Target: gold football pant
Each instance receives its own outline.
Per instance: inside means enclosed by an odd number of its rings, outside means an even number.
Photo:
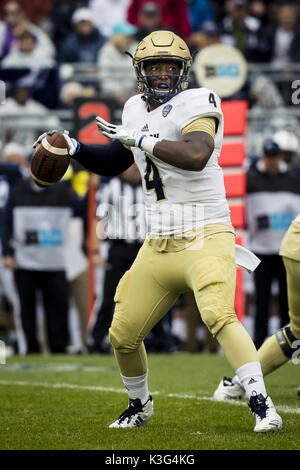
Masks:
[[[225,327],[236,321],[244,329],[238,321],[234,308],[234,302],[236,279],[235,246],[235,237],[233,233],[227,232],[213,234],[180,251],[172,252],[165,251],[157,252],[146,240],[131,268],[121,279],[117,288],[115,297],[116,307],[110,331],[110,340],[114,348],[117,361],[122,375],[127,377],[140,376],[147,372],[147,360],[143,340],[153,327],[166,313],[173,305],[180,294],[192,290],[202,319],[212,334],[218,338],[218,333]],[[249,340],[251,353],[247,355],[246,360],[238,360],[237,364],[232,364],[235,369],[244,363],[257,360],[256,351],[249,336],[243,330],[238,351],[242,352]],[[240,335],[236,329],[233,336],[225,335],[229,340],[224,342],[224,352],[231,347],[231,342]],[[245,345],[243,334],[247,336]],[[237,351],[233,348],[235,357]]]
[[[289,306],[290,328],[291,332],[296,339],[300,339],[300,288],[299,290],[300,282],[300,261],[283,256],[283,259],[286,270],[287,279],[288,301]],[[275,333],[274,335],[266,339],[258,351],[259,360],[261,363],[263,374],[266,375],[274,371],[285,363],[290,359],[290,355],[286,355],[279,343]],[[289,339],[285,336],[285,332],[283,330],[283,334],[286,339],[286,343],[292,349],[292,345]]]
[[[296,338],[300,340],[300,262],[289,258],[283,257],[284,264],[286,269],[287,279],[288,298],[289,310],[290,323],[291,327],[291,331]]]

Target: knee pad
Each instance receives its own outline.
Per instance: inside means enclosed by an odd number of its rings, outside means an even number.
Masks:
[[[203,309],[203,312],[201,312],[201,317],[203,321],[206,325],[211,334],[215,337],[218,333],[224,326],[233,322],[237,322],[238,320],[236,315],[234,311],[223,311],[219,314],[212,310],[208,309]]]
[[[291,330],[290,324],[289,324],[279,330],[275,335],[276,338],[283,352],[286,356],[290,358],[295,351],[295,348],[293,348],[293,342],[300,338],[295,337]]]
[[[109,338],[112,345],[114,349],[122,353],[128,353],[132,352],[137,349],[139,345],[137,341],[132,336],[126,328],[121,328],[120,325],[116,325],[112,324],[111,328],[109,330]]]
[[[114,333],[114,331],[111,327],[109,330],[109,338],[110,342],[114,349],[117,349],[119,345],[119,343]]]

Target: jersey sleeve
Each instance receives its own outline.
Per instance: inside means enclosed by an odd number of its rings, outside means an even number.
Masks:
[[[216,134],[216,118],[214,117],[201,117],[193,121],[182,129],[182,135],[184,135],[191,132],[200,131],[208,133],[212,138],[214,138]]]
[[[209,117],[215,117],[219,121],[223,120],[223,116],[221,108],[221,101],[218,95],[214,92],[206,88],[201,88],[197,89],[187,90],[187,94],[183,96],[183,102],[180,110],[178,122],[180,129],[181,133],[186,126],[200,118]]]

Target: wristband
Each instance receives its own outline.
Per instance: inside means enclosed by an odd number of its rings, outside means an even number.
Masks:
[[[139,139],[138,143],[138,147],[142,149],[144,151],[152,155],[153,155],[153,151],[155,144],[161,140],[155,137],[154,137],[142,135]]]
[[[81,145],[79,141],[76,140],[76,144],[75,155],[80,149],[80,145]]]

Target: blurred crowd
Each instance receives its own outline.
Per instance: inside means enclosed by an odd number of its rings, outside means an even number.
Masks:
[[[123,103],[129,95],[136,92],[136,84],[130,61],[125,51],[132,52],[139,41],[153,30],[170,29],[184,38],[194,54],[208,45],[222,43],[236,47],[244,56],[249,64],[269,64],[281,71],[283,67],[300,62],[299,41],[299,6],[297,0],[227,0],[223,2],[215,0],[158,0],[154,1],[138,0],[36,0],[29,2],[22,0],[3,0],[0,7],[0,78],[7,83],[7,95],[13,98],[17,88],[25,86],[33,98],[50,109],[58,109],[70,106],[70,101],[64,97],[71,93],[70,81],[74,87],[73,96],[92,92],[116,99]],[[82,64],[87,77],[90,71],[90,81],[86,78],[81,87],[74,85],[74,64]],[[250,91],[252,100],[259,101],[258,85]],[[93,90],[84,89],[92,82]],[[68,94],[63,88],[68,85]]]
[[[282,266],[277,256],[280,239],[294,215],[300,212],[299,169],[299,117],[287,111],[291,104],[291,82],[300,63],[300,8],[298,0],[152,0],[2,0],[0,7],[0,80],[5,83],[5,97],[0,95],[0,214],[2,263],[0,267],[0,337],[3,330],[5,339],[18,353],[59,352],[110,352],[107,334],[113,311],[113,293],[119,279],[132,263],[144,237],[143,233],[133,236],[123,233],[116,239],[99,241],[100,237],[93,236],[98,219],[88,220],[88,205],[96,209],[109,201],[111,205],[116,204],[116,196],[127,196],[131,202],[141,200],[141,180],[135,169],[111,180],[90,175],[77,165],[69,168],[62,183],[41,191],[31,180],[28,169],[33,142],[40,133],[48,129],[66,128],[79,137],[77,109],[80,103],[102,101],[111,109],[113,120],[119,121],[121,109],[126,100],[137,91],[135,74],[129,57],[125,52],[133,53],[139,41],[154,30],[169,29],[184,38],[194,55],[210,44],[227,44],[238,49],[253,68],[241,93],[229,99],[246,99],[257,123],[257,134],[250,142],[247,162],[248,220],[248,245],[264,261],[248,291],[248,312],[253,309],[253,322],[247,325],[258,347],[269,332],[287,320],[287,301]],[[203,327],[193,297],[187,295],[182,297],[146,340],[147,348],[152,351],[201,350],[217,352],[217,344]],[[283,183],[285,192],[278,220],[270,222],[268,201],[257,202],[262,195],[282,191]],[[267,248],[257,236],[259,226],[271,232]],[[96,293],[92,314],[88,300],[91,281]],[[192,70],[190,86],[199,86]],[[259,206],[264,208],[263,216],[252,209]],[[260,115],[261,111],[272,113],[267,117]],[[83,118],[89,118],[94,112],[90,110]],[[276,238],[271,235],[277,223]],[[271,302],[279,298],[279,307]],[[270,176],[274,185],[268,186]],[[93,276],[89,270],[92,261]],[[84,136],[91,138],[86,129]]]

